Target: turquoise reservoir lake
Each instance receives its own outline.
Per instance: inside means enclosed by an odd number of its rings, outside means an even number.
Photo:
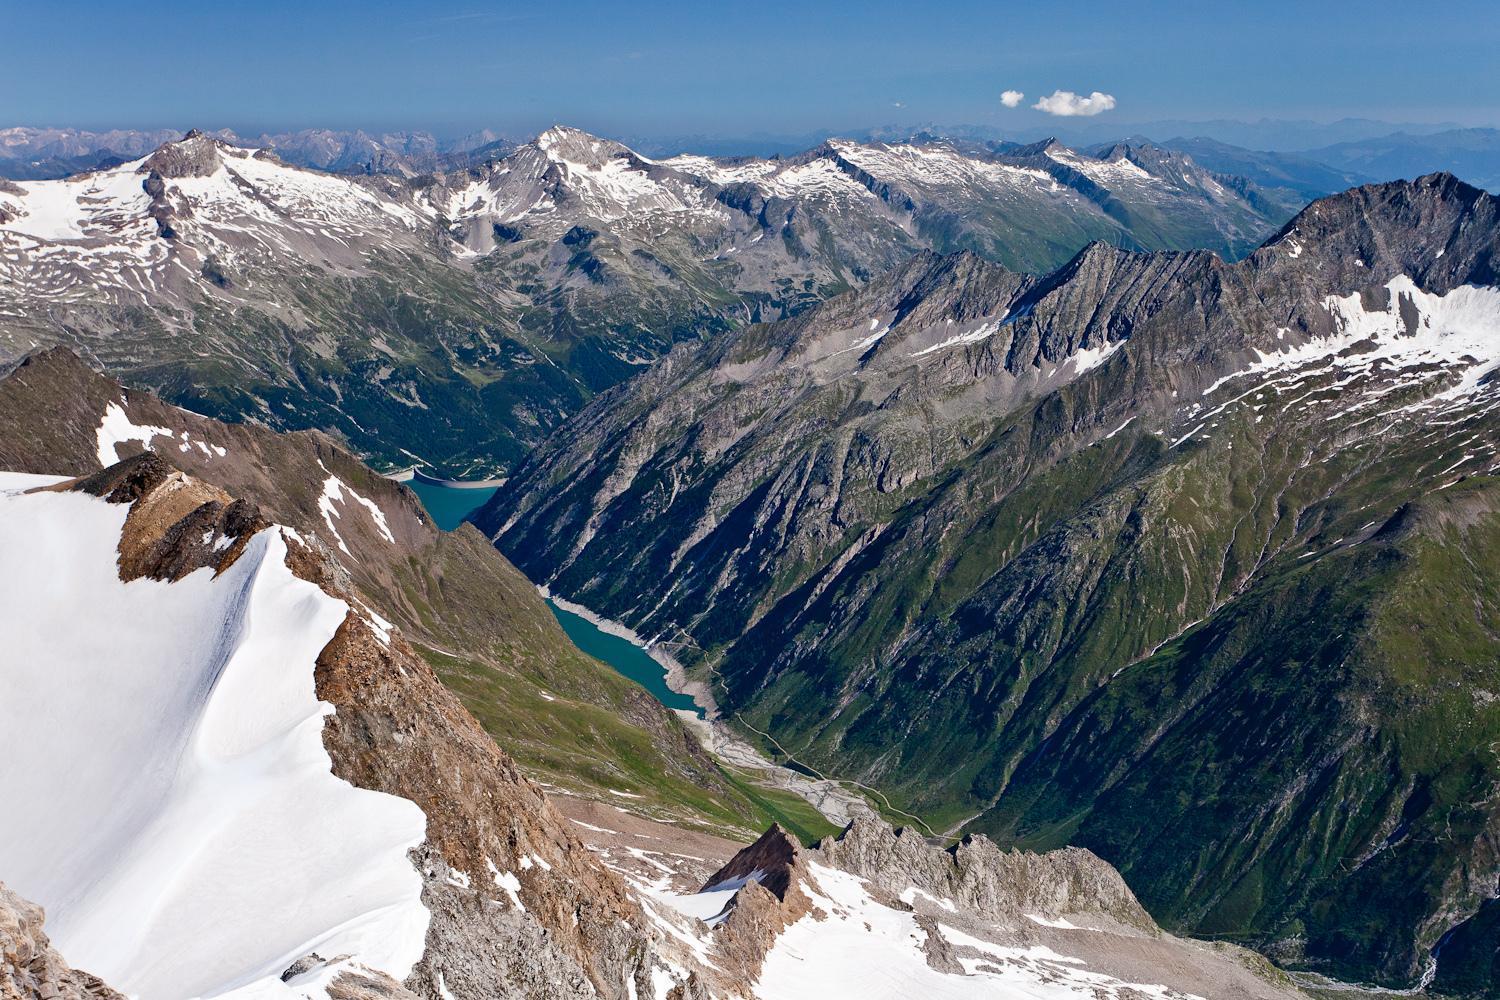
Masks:
[[[497,487],[462,488],[445,486],[421,481],[414,478],[404,483],[417,494],[429,514],[441,529],[448,531],[455,530],[467,515],[481,506],[496,492]]]
[[[585,618],[563,609],[549,598],[546,603],[570,639],[584,652],[606,663],[622,675],[638,683],[668,708],[692,711],[703,718],[704,712],[689,696],[671,690],[667,685],[665,668],[647,654],[643,648],[622,637],[605,632]],[[440,528],[449,531],[456,529],[468,514],[484,504],[496,491],[495,487],[473,488],[451,487],[413,479],[405,483],[416,493],[430,515]]]

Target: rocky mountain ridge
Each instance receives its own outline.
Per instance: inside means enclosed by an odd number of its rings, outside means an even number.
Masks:
[[[984,838],[971,838],[947,851],[929,845],[923,838],[868,816],[808,849],[775,826],[708,877],[698,893],[683,897],[627,874],[649,897],[698,916],[702,922],[692,933],[702,941],[709,964],[761,1000],[787,1000],[809,996],[915,995],[955,1000],[1032,994],[1102,998],[1200,996],[1277,998],[1301,996],[1288,979],[1248,951],[1175,939],[1157,929],[1113,870],[1086,851],[1002,852]]]
[[[41,908],[26,901],[0,883],[0,996],[7,1000],[28,1000],[32,998],[56,998],[60,1000],[115,1000],[122,996],[91,975],[71,968],[52,946],[43,929],[43,913]]]
[[[1095,243],[1048,277],[1019,275],[969,255],[917,258],[883,278],[794,318],[678,349],[644,375],[603,397],[535,454],[476,520],[532,578],[668,647],[749,739],[812,770],[870,784],[939,831],[973,830],[1031,848],[1078,844],[1113,862],[1165,926],[1259,945],[1286,962],[1344,978],[1410,986],[1429,968],[1428,949],[1488,904],[1495,815],[1481,804],[1496,775],[1483,747],[1499,721],[1488,708],[1496,603],[1473,557],[1495,541],[1493,374],[1500,365],[1499,202],[1449,176],[1365,187],[1315,203],[1238,264],[1204,253],[1133,254]]]
[[[254,497],[266,516],[332,551],[344,578],[393,624],[491,732],[501,735],[528,775],[575,794],[614,800],[610,789],[635,795],[642,811],[664,818],[752,835],[771,819],[796,822],[781,808],[798,800],[765,792],[704,754],[674,715],[634,684],[573,648],[532,585],[472,529],[441,532],[408,489],[374,473],[317,431],[285,435],[251,424],[226,424],[167,405],[144,392],[127,391],[62,348],[31,355],[0,381],[0,468],[18,472],[90,474],[149,448],[167,457],[176,468],[232,497]]]

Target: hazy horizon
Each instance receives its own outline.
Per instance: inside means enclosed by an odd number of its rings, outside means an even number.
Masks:
[[[1158,141],[1204,137],[1247,148],[1294,151],[1399,133],[1424,134],[1474,128],[1494,128],[1451,122],[1411,122],[1349,117],[1330,121],[1264,118],[1257,120],[1213,119],[1165,119],[1150,121],[1083,120],[1079,121],[1054,120],[1005,128],[996,125],[966,122],[893,123],[800,131],[778,130],[633,133],[596,128],[570,121],[550,122],[526,133],[482,126],[468,131],[438,130],[417,122],[381,129],[335,124],[255,128],[210,122],[77,124],[50,122],[0,121],[0,129],[73,130],[92,133],[125,132],[185,132],[194,128],[216,133],[227,131],[244,140],[314,131],[337,133],[363,132],[373,138],[400,136],[430,136],[444,149],[489,134],[494,140],[525,141],[554,125],[576,128],[644,150],[708,151],[721,155],[776,155],[802,151],[828,138],[845,137],[860,139],[893,137],[928,130],[957,137],[1030,142],[1049,137],[1081,145],[1137,137]]]

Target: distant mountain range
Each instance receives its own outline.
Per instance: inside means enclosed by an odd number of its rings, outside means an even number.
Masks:
[[[1397,133],[1321,146],[1298,152],[1258,152],[1203,138],[1175,138],[1162,141],[1161,146],[1190,154],[1196,161],[1210,169],[1242,175],[1263,187],[1287,189],[1313,197],[1360,183],[1415,177],[1435,171],[1446,171],[1487,190],[1500,192],[1500,129],[1471,128],[1419,134]]]
[[[1485,128],[1468,128],[1425,134],[1398,133],[1339,143],[1310,149],[1304,155],[1314,160],[1374,179],[1409,178],[1437,169],[1445,170],[1493,192],[1500,191],[1500,130]]]
[[[252,151],[199,132],[114,167],[61,180],[6,182],[0,188],[0,360],[58,341],[200,413],[334,431],[385,468],[420,465],[458,479],[500,476],[594,394],[627,378],[680,341],[792,314],[863,283],[921,251],[970,251],[1019,271],[1049,271],[1093,240],[1133,249],[1208,248],[1233,259],[1256,245],[1301,206],[1302,198],[1200,167],[1186,155],[1146,145],[1118,144],[1088,155],[1053,142],[985,148],[924,136],[903,144],[832,141],[787,159],[646,158],[618,143],[559,126],[480,166],[412,176],[332,174],[290,166],[271,150]],[[307,143],[302,150],[324,162],[348,145]]]
[[[360,130],[312,129],[244,136],[223,128],[211,133],[215,138],[236,146],[272,149],[287,164],[335,173],[412,175],[443,169],[463,168],[504,154],[516,144],[492,132],[482,131],[451,140],[441,140],[424,131],[370,134]],[[146,154],[183,134],[182,130],[115,130],[96,132],[89,130],[13,127],[0,129],[0,177],[16,180],[56,179],[87,171],[111,167]]]
[[[1149,136],[1160,140],[1173,136],[1199,136],[1250,149],[1294,153],[1335,143],[1361,141],[1398,133],[1421,135],[1459,129],[1456,123],[1404,123],[1361,118],[1346,118],[1331,122],[1263,118],[1257,121],[1168,119],[1127,122],[1110,115],[1100,119],[1079,118],[1050,120],[1041,125],[1005,126],[994,123],[929,123],[921,126],[897,125],[778,134],[757,133],[741,136],[688,134],[672,136],[642,135],[620,137],[647,155],[668,156],[687,151],[727,155],[791,155],[839,135],[864,141],[899,141],[918,132],[938,133],[953,139],[985,143],[1006,140],[1027,143],[1055,137],[1073,146],[1090,146],[1116,141],[1126,136]]]
[[[1500,187],[1500,129],[1346,119],[1330,123],[1266,120],[1260,122],[1167,120],[1133,123],[1073,121],[1009,130],[992,125],[933,125],[917,128],[896,126],[787,135],[758,134],[741,137],[699,135],[622,137],[625,143],[642,155],[663,159],[686,153],[717,157],[793,157],[838,137],[866,143],[907,143],[920,134],[980,146],[1023,145],[1055,138],[1079,148],[1107,147],[1121,141],[1153,144],[1190,153],[1209,169],[1241,175],[1269,187],[1285,187],[1317,197],[1352,185],[1446,171],[1490,191]],[[210,134],[234,145],[272,149],[290,165],[341,173],[406,175],[467,168],[507,154],[521,141],[486,130],[444,140],[424,131],[367,132],[360,130],[313,129],[244,135],[223,128]],[[182,133],[169,130],[108,130],[15,127],[0,129],[0,176],[16,180],[58,178],[139,157]]]
[[[1077,119],[1055,123],[1055,128],[1066,141],[1079,144],[1100,143],[1117,137],[1122,133],[1163,138],[1171,136],[1201,136],[1250,149],[1283,152],[1302,152],[1334,143],[1360,141],[1400,132],[1416,135],[1444,132],[1460,127],[1454,123],[1404,123],[1362,118],[1344,118],[1330,122],[1262,118],[1251,121],[1228,119],[1195,120],[1185,119],[1160,119],[1125,124],[1104,119]]]
[[[1285,191],[1310,200],[1376,179],[1362,172],[1335,167],[1305,154],[1251,150],[1206,138],[1171,138],[1162,142],[1162,146],[1188,155],[1208,169],[1238,175],[1265,188]]]

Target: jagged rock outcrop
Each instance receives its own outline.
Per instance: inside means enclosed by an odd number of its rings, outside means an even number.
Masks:
[[[218,151],[218,142],[200,130],[192,129],[184,135],[180,141],[167,143],[145,158],[137,169],[138,173],[154,175],[160,179],[179,179],[191,177],[210,177],[221,167],[223,162]]]
[[[817,854],[822,861],[896,891],[911,886],[938,898],[954,900],[967,911],[980,917],[1016,923],[1028,914],[1054,919],[1083,914],[1099,915],[1152,936],[1161,933],[1116,870],[1088,850],[1068,847],[1041,853],[1001,849],[983,835],[970,835],[948,851],[938,851],[911,828],[892,830],[887,824],[864,818],[852,824],[836,838],[819,843]]]
[[[1027,914],[1054,920],[1084,914],[1105,917],[1119,926],[1153,936],[1161,934],[1116,870],[1085,849],[1064,848],[1044,853],[1001,849],[982,835],[971,836],[947,850],[938,849],[910,828],[897,829],[870,815],[851,822],[842,832],[806,850],[775,824],[705,882],[704,891],[731,883],[755,884],[783,903],[795,892],[798,879],[807,877],[809,860],[853,874],[895,898],[911,889],[959,904],[968,915],[1018,925]],[[793,908],[806,912],[804,901]]]
[[[44,917],[42,908],[23,899],[0,883],[0,997],[4,1000],[123,1000],[123,996],[92,975],[72,968],[51,945],[43,929]]]
[[[793,881],[793,871],[802,852],[802,846],[778,824],[773,824],[756,842],[737,853],[733,858],[705,881],[704,890],[736,880],[743,882],[753,881],[784,901]]]
[[[729,972],[730,986],[758,981],[766,957],[786,928],[813,910],[813,905],[802,885],[807,874],[802,845],[779,826],[774,824],[753,844],[743,849],[704,883],[703,892],[726,886],[737,886],[727,915],[714,931],[715,954],[719,965]]]

